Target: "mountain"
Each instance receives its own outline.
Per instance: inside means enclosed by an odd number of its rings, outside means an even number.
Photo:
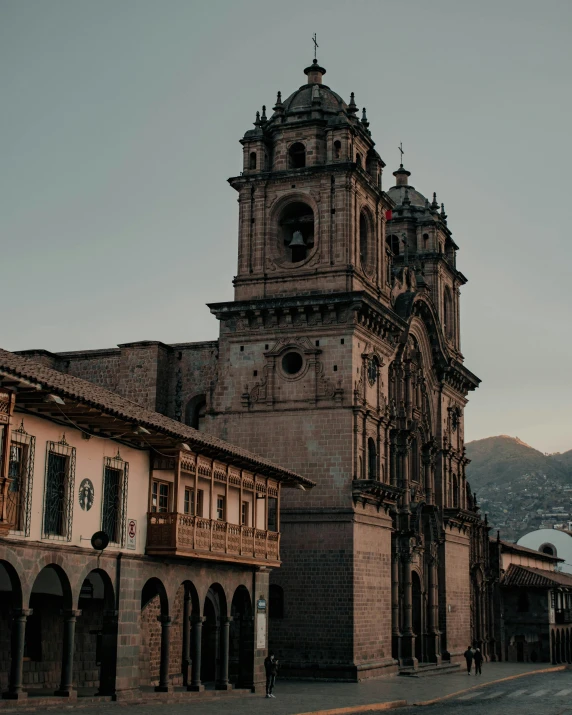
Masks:
[[[516,438],[505,435],[501,435],[467,443],[466,448],[467,455],[471,462],[467,467],[467,477],[472,489],[477,495],[482,514],[488,514],[489,522],[494,529],[500,529],[503,538],[514,541],[527,532],[539,528],[552,528],[556,523],[568,527],[568,522],[572,521],[572,451],[547,455]]]
[[[470,442],[466,444],[467,457],[472,460],[467,469],[467,477],[473,490],[479,492],[486,485],[492,483],[496,485],[507,484],[519,479],[524,475],[539,472],[560,482],[566,479],[572,469],[572,450],[561,455],[548,456],[516,438],[505,435],[500,435]]]

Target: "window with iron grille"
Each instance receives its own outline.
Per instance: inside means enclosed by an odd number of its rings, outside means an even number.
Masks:
[[[70,542],[72,536],[73,502],[75,475],[76,450],[67,443],[64,435],[59,443],[48,441],[47,446],[44,499],[43,538],[63,538]]]
[[[102,512],[102,529],[108,536],[111,543],[124,545],[125,540],[128,481],[128,463],[123,461],[118,450],[116,457],[112,458],[106,457],[104,461]]]
[[[6,518],[13,531],[21,532],[28,537],[30,533],[31,503],[33,480],[33,474],[35,451],[35,437],[25,432],[23,420],[21,426],[17,429],[12,431],[8,476],[9,480],[7,495],[6,512]]]

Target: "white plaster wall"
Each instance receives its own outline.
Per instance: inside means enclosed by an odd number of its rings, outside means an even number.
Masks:
[[[112,440],[96,437],[84,439],[81,432],[70,425],[63,427],[43,418],[15,413],[17,426],[23,417],[25,431],[36,438],[32,493],[30,537],[15,533],[11,537],[16,539],[58,542],[66,545],[89,547],[89,540],[93,534],[101,529],[104,457],[116,457],[119,448],[121,458],[129,464],[127,504],[127,519],[136,519],[137,525],[136,550],[130,550],[111,545],[108,550],[120,550],[141,554],[145,552],[149,469],[149,457],[147,452],[121,445]],[[76,463],[73,502],[73,521],[71,542],[61,536],[42,540],[42,527],[45,471],[48,441],[60,442],[65,431],[65,441],[76,450]],[[79,486],[86,477],[92,481],[94,489],[94,503],[89,511],[82,510],[79,501]]]
[[[540,547],[546,544],[552,544],[556,550],[555,556],[565,559],[564,563],[558,563],[557,569],[567,573],[572,573],[572,537],[567,532],[554,529],[540,529],[531,532],[525,535],[518,540],[517,544],[535,550],[540,550]]]

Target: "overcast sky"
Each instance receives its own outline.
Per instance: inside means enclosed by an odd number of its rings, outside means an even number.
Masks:
[[[237,252],[237,201],[225,179],[241,171],[241,138],[263,103],[271,107],[279,89],[285,97],[306,81],[302,70],[312,60],[312,32],[318,32],[319,60],[328,70],[324,81],[347,100],[353,90],[359,107],[366,106],[372,135],[385,162],[384,187],[390,188],[399,158],[397,147],[402,140],[411,183],[421,192],[444,201],[455,240],[459,244],[458,267],[470,279],[462,294],[462,346],[466,365],[484,381],[466,409],[466,440],[507,433],[548,452],[572,449],[572,319],[572,237],[570,227],[572,4],[569,0],[406,0],[288,0],[208,0],[0,0],[0,136],[1,346],[7,349],[45,348],[53,351],[110,347],[123,342],[147,339],[175,342],[217,338],[218,324],[204,304],[231,299]]]

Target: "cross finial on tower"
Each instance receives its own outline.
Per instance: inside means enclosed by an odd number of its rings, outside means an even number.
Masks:
[[[403,166],[403,159],[404,151],[402,147],[402,142],[400,142],[400,144],[398,148],[400,152],[401,156],[401,158],[400,165]]]
[[[317,57],[317,49],[319,46],[317,42],[317,36],[315,32],[312,39],[314,46],[314,58],[316,61]]]

